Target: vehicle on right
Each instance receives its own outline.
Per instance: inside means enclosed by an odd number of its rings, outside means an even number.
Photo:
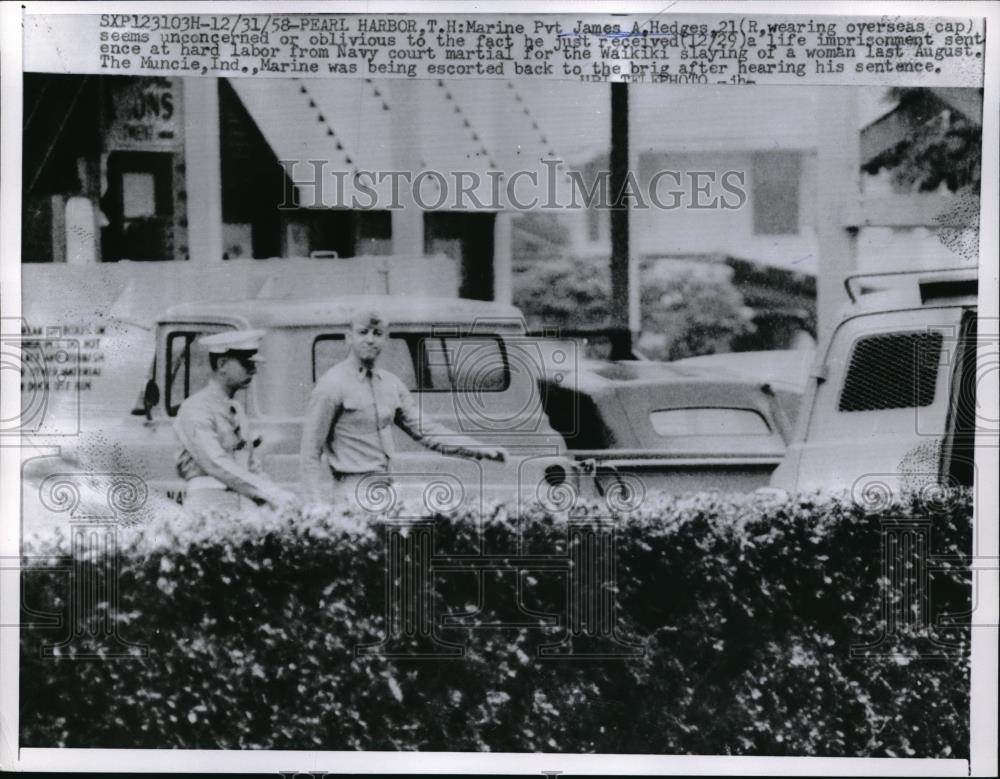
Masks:
[[[792,438],[782,462],[771,476],[770,487],[793,492],[846,489],[864,505],[884,505],[902,493],[946,486],[971,486],[974,478],[973,456],[976,430],[977,273],[974,268],[850,275],[844,282],[850,298],[828,338],[818,348]]]

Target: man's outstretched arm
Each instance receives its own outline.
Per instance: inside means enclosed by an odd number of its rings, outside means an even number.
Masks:
[[[397,386],[398,398],[398,408],[395,418],[395,423],[412,438],[428,449],[448,455],[454,455],[477,459],[486,459],[504,462],[508,456],[504,449],[483,444],[474,438],[454,431],[429,419],[422,419],[416,404],[409,390],[400,384]]]

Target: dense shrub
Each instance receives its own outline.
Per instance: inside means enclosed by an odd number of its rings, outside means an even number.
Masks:
[[[615,599],[617,637],[642,649],[633,657],[538,656],[539,647],[566,639],[578,651],[615,649],[607,635],[567,635],[565,624],[540,627],[545,615],[567,615],[567,568],[534,566],[520,574],[520,597],[510,571],[483,573],[483,604],[476,572],[454,570],[477,554],[565,560],[574,544],[590,544],[583,529],[602,514],[596,506],[568,516],[491,505],[478,514],[437,515],[409,532],[432,527],[434,554],[449,557],[453,570],[434,569],[433,609],[466,615],[476,627],[440,627],[437,636],[464,648],[464,656],[445,659],[406,657],[406,651],[429,646],[418,634],[401,636],[398,657],[356,655],[355,646],[380,640],[386,627],[386,569],[383,524],[347,514],[166,519],[118,531],[118,608],[83,615],[88,632],[99,632],[101,619],[112,616],[122,638],[149,648],[145,657],[80,660],[80,652],[115,650],[110,640],[82,639],[59,648],[57,657],[43,657],[42,645],[58,642],[66,628],[44,627],[37,614],[66,610],[67,576],[50,568],[67,549],[66,538],[35,542],[24,578],[26,617],[37,624],[22,629],[21,742],[22,746],[544,751],[859,756],[965,756],[968,749],[968,630],[904,630],[866,657],[852,657],[851,648],[875,640],[886,623],[881,603],[902,597],[900,577],[884,569],[881,539],[890,519],[927,520],[932,553],[943,561],[932,580],[936,613],[968,611],[971,496],[960,493],[926,503],[915,500],[874,513],[834,498],[697,497],[648,499],[642,510],[613,518],[617,575],[606,592]],[[74,577],[106,573],[103,558],[76,556]],[[488,627],[502,618],[519,626]]]
[[[607,257],[567,256],[536,261],[513,276],[513,302],[521,309],[531,327],[596,328],[608,327],[610,320],[610,262]]]
[[[731,269],[723,265],[713,264],[700,265],[661,261],[644,268],[640,290],[643,333],[638,346],[648,358],[659,360],[676,360],[688,357],[729,351],[733,340],[754,333],[753,311],[746,306],[742,294],[730,280]]]

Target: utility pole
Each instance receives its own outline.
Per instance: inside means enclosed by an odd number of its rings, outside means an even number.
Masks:
[[[213,77],[205,78],[190,78],[179,79],[183,84],[185,164],[189,255],[192,263],[208,266],[223,264],[223,243],[221,167],[218,79]]]
[[[818,103],[817,174],[817,233],[819,252],[817,287],[817,334],[821,342],[832,331],[838,309],[848,300],[843,285],[845,276],[857,271],[857,226],[845,224],[845,209],[859,200],[861,192],[860,177],[860,142],[857,117],[857,97],[855,88],[847,86],[822,87]]]
[[[611,110],[610,187],[611,289],[610,312],[612,329],[612,359],[629,359],[632,355],[632,342],[640,327],[639,317],[637,268],[632,258],[630,242],[630,202],[628,197],[623,195],[629,172],[629,104],[627,83],[611,83]]]

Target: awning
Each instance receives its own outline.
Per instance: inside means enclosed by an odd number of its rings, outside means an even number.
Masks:
[[[405,191],[417,180],[421,184],[421,202],[437,211],[508,208],[510,191],[521,206],[538,208],[547,202],[570,203],[570,185],[558,138],[547,134],[538,104],[546,94],[508,81],[376,81],[365,79],[235,79],[229,81],[279,160],[283,160],[298,191],[301,205],[308,208],[344,206],[385,207],[393,201],[393,171],[404,172],[409,178],[396,177],[396,185]],[[323,190],[312,186],[316,170],[322,171]],[[561,120],[557,126],[564,131],[573,126]],[[579,138],[572,138],[566,146],[578,145]],[[377,206],[368,205],[377,196]]]

